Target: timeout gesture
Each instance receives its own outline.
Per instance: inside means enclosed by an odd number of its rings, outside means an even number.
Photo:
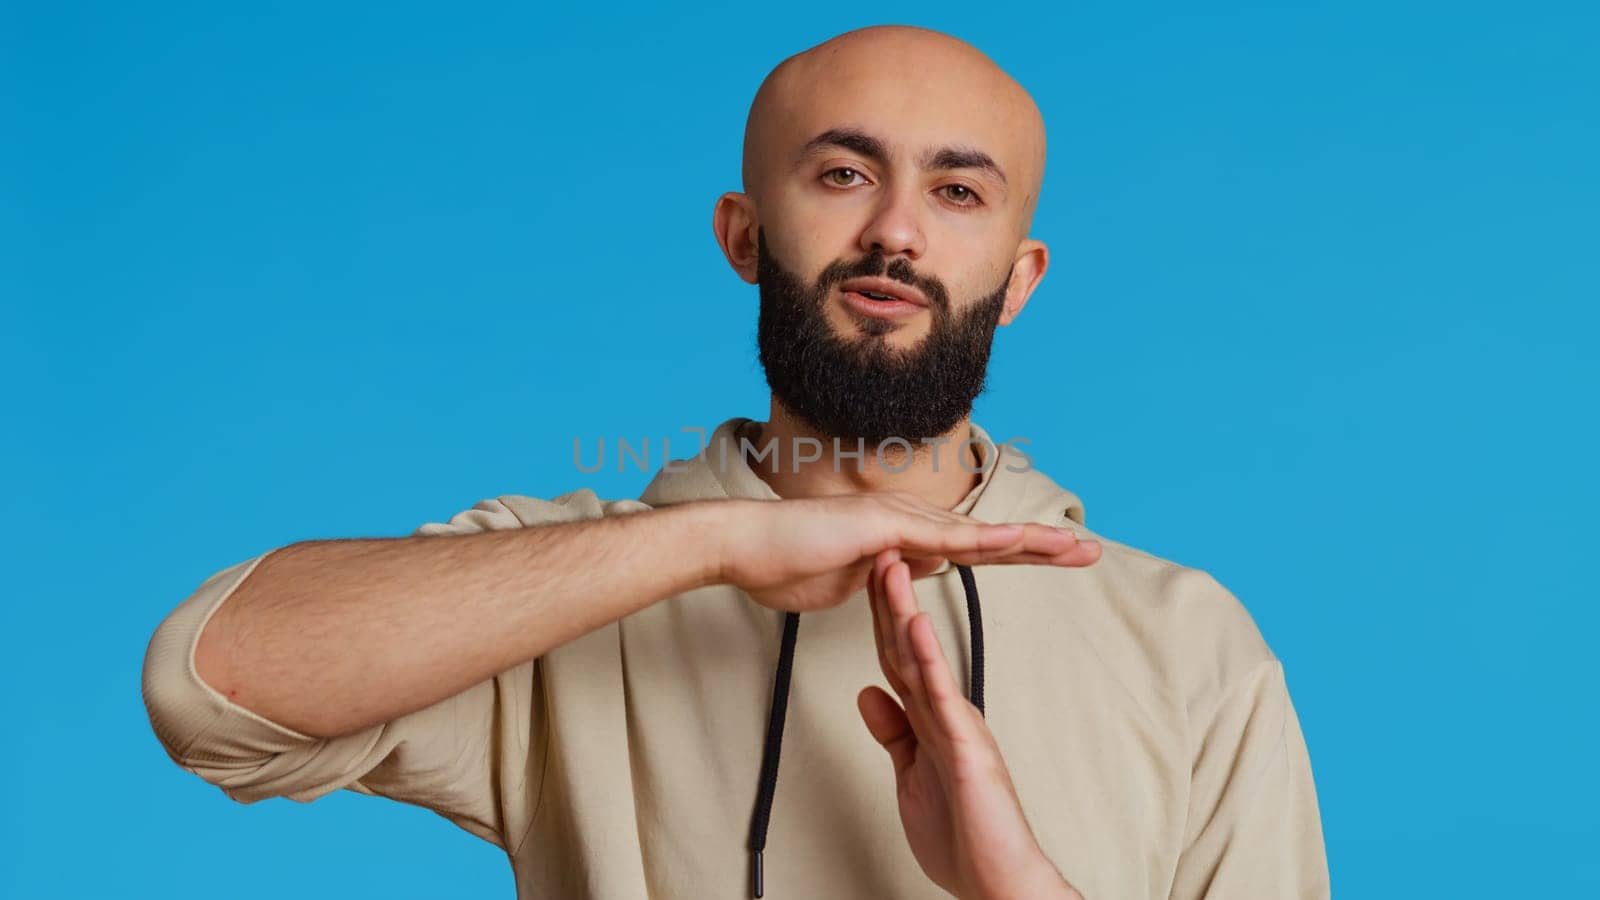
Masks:
[[[866,585],[875,557],[887,550],[895,550],[913,579],[930,573],[946,561],[969,565],[1016,564],[1084,566],[1099,560],[1099,542],[1079,540],[1071,530],[1036,523],[990,524],[934,506],[907,492],[869,492],[835,496],[772,501],[740,500],[718,502],[719,581],[736,585],[761,605],[787,612],[808,612],[836,606]]]

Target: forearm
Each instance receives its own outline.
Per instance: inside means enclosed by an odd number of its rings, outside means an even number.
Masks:
[[[665,598],[718,580],[717,510],[709,502],[579,522],[461,535],[300,542],[272,551],[218,608],[200,636],[194,661],[200,677],[235,703],[302,733],[324,737],[346,734],[418,710]]]

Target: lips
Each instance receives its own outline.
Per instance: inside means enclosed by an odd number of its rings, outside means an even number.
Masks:
[[[921,307],[927,307],[927,300],[916,288],[885,278],[856,278],[841,282],[840,289],[848,293],[855,293],[873,302],[892,303],[899,302],[912,304]]]
[[[841,290],[840,295],[845,308],[858,318],[898,322],[908,321],[926,314],[928,309],[911,299],[916,296],[908,291],[896,295],[870,288],[861,287],[853,290]],[[879,297],[891,297],[894,299],[874,299],[875,295]]]

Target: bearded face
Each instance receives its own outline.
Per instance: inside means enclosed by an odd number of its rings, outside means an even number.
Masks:
[[[957,308],[938,279],[916,274],[904,257],[887,264],[880,250],[854,260],[836,260],[825,268],[814,283],[808,284],[771,255],[762,229],[758,228],[759,356],[771,391],[784,408],[821,435],[837,437],[853,446],[858,437],[871,449],[893,436],[918,446],[923,439],[946,434],[971,412],[973,402],[984,388],[994,333],[1003,309],[1010,271],[993,292]],[[851,278],[880,276],[917,288],[927,301],[928,334],[908,349],[894,346],[887,336],[904,325],[892,319],[852,314],[853,334],[838,334],[826,316],[826,304],[839,301],[838,284]]]

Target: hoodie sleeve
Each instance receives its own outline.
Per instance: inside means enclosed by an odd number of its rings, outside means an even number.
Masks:
[[[1330,884],[1317,801],[1308,752],[1278,659],[1259,661],[1247,677],[1227,690],[1202,728],[1194,760],[1184,844],[1170,896],[1174,900],[1310,900],[1330,897]]]
[[[232,702],[197,676],[193,653],[204,624],[270,551],[214,573],[162,621],[147,649],[142,680],[143,697],[155,735],[174,762],[243,804],[279,796],[306,803],[342,788],[429,808],[474,834],[507,849],[523,834],[538,797],[540,766],[530,766],[530,753],[542,752],[542,694],[537,660],[526,662],[428,707],[352,734],[329,739],[305,735]],[[549,500],[515,497],[486,500],[442,523],[428,523],[415,530],[414,535],[455,535],[602,516],[611,507],[586,490]]]

